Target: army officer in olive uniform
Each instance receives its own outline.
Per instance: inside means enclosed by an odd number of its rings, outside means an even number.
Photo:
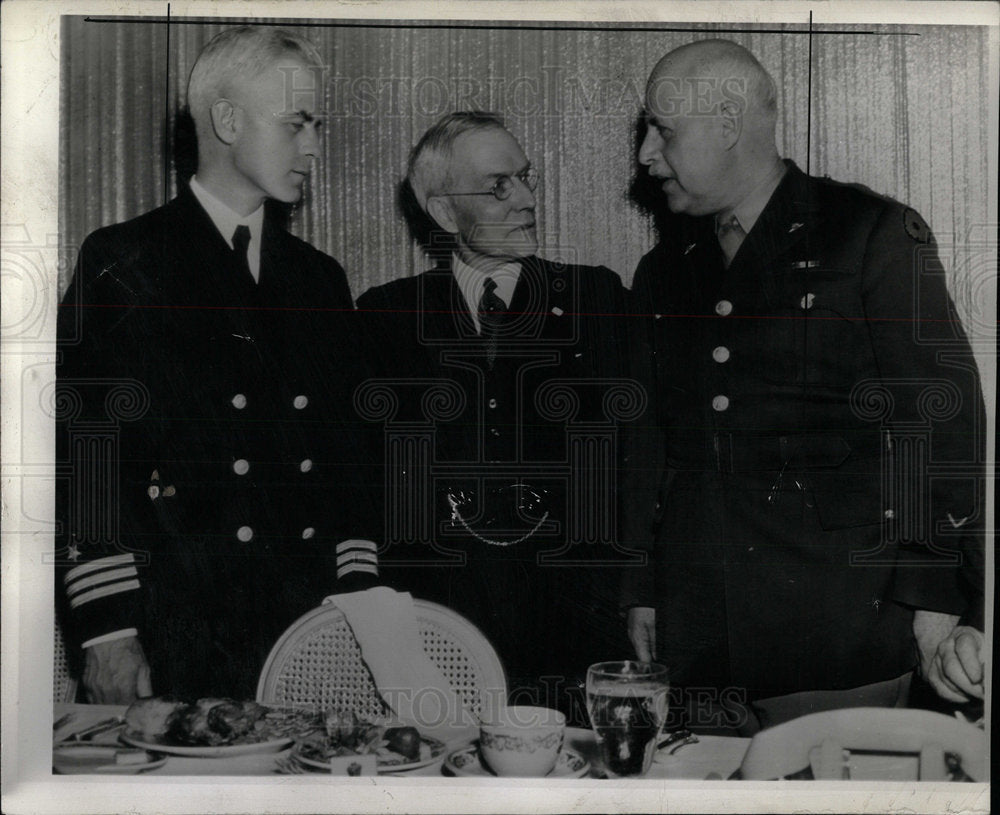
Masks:
[[[375,546],[380,518],[363,464],[369,458],[351,421],[351,392],[361,373],[352,303],[344,271],[335,261],[283,230],[265,211],[265,201],[297,202],[318,150],[319,56],[309,41],[280,30],[250,27],[223,31],[204,48],[189,78],[188,101],[198,134],[198,171],[175,201],[131,221],[99,230],[87,239],[60,311],[60,446],[72,470],[58,505],[63,534],[57,590],[63,593],[70,638],[83,647],[83,687],[89,701],[123,703],[149,692],[251,699],[267,652],[287,626],[329,594],[376,580]],[[295,96],[287,99],[285,79],[294,76]]]
[[[637,506],[626,517],[637,523],[625,541],[647,540],[652,568],[634,572],[626,593],[631,638],[640,657],[657,656],[672,667],[678,684],[732,689],[750,702],[761,726],[827,707],[905,704],[919,644],[926,678],[934,682],[930,658],[958,621],[982,627],[981,480],[983,409],[976,366],[944,285],[944,274],[929,231],[916,212],[862,188],[809,177],[776,154],[776,93],[772,79],[749,52],[734,43],[709,39],[676,49],[659,62],[647,83],[647,128],[638,159],[661,184],[677,225],[641,262],[633,284],[665,443],[659,505]],[[633,482],[648,477],[630,467]]]

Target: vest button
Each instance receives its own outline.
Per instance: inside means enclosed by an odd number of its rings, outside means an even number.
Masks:
[[[712,400],[712,408],[718,412],[723,412],[728,409],[730,402],[729,398],[724,395],[717,395]]]

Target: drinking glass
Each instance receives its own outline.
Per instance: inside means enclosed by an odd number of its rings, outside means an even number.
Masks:
[[[610,777],[640,776],[649,770],[660,732],[666,719],[668,705],[669,673],[667,667],[657,664],[632,661],[601,662],[590,666],[587,673],[586,688],[588,712],[605,768]]]

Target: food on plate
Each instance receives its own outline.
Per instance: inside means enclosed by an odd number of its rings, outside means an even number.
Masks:
[[[386,730],[385,735],[385,747],[413,761],[419,760],[422,742],[419,732],[414,727],[399,727]]]
[[[284,711],[271,709],[252,701],[238,702],[230,699],[206,698],[190,703],[167,697],[153,697],[136,701],[126,712],[126,733],[147,742],[165,740],[182,745],[203,746],[217,746],[255,743],[283,738],[291,739],[323,726],[314,712],[297,710]]]
[[[126,731],[145,739],[155,739],[167,734],[179,712],[188,707],[185,703],[171,697],[164,696],[139,699],[128,708],[125,715]]]
[[[201,699],[178,714],[173,721],[168,734],[179,741],[197,745],[205,745],[214,746],[228,744],[252,731],[256,722],[264,716],[266,709],[255,702],[237,702],[232,699]]]
[[[204,698],[192,703],[166,697],[154,697],[136,701],[126,712],[126,734],[137,739],[142,747],[150,744],[209,747],[245,745],[284,739],[298,743],[300,755],[325,763],[341,757],[372,756],[381,768],[389,768],[430,760],[444,753],[445,745],[432,739],[422,737],[416,728],[367,721],[350,711],[334,709],[321,714],[312,709],[270,708],[252,701],[239,702],[231,699]]]
[[[414,727],[391,727],[366,721],[350,711],[331,710],[323,718],[324,728],[299,739],[299,754],[314,761],[334,763],[336,759],[353,756],[376,755],[380,767],[388,768],[431,759],[444,751],[444,744],[423,738]]]
[[[351,711],[332,710],[327,713],[324,718],[326,736],[330,747],[341,750],[337,755],[355,754],[360,755],[371,753],[382,741],[385,728],[359,718]]]

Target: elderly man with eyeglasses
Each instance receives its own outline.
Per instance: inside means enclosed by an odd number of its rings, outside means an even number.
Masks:
[[[614,545],[615,459],[612,441],[599,457],[584,448],[582,428],[587,422],[600,425],[593,438],[612,439],[616,419],[606,397],[625,372],[624,291],[617,274],[606,268],[575,265],[571,247],[559,248],[560,262],[537,258],[536,191],[540,175],[498,116],[478,112],[459,112],[444,117],[425,133],[411,154],[406,182],[428,225],[425,248],[440,261],[434,269],[371,289],[358,300],[382,336],[384,383],[393,389],[399,406],[389,433],[407,423],[428,428],[426,457],[388,459],[390,488],[386,519],[390,533],[379,567],[386,582],[455,609],[478,624],[500,653],[516,699],[564,705],[559,682],[573,683],[591,661],[625,650],[627,642],[616,643],[612,570],[627,560]],[[554,677],[542,696],[539,677]]]

